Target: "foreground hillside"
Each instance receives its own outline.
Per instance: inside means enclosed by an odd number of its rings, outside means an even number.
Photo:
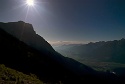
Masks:
[[[1,53],[0,60],[0,64],[5,64],[6,66],[11,68],[22,72],[27,74],[31,73],[36,75],[42,80],[45,82],[57,83],[57,82],[61,81],[64,83],[70,83],[75,82],[73,83],[80,82],[83,80],[81,78],[92,76],[97,72],[91,68],[90,67],[80,63],[72,59],[64,57],[58,53],[53,50],[50,45],[41,45],[40,49],[36,48],[25,43],[21,41],[17,38],[16,38],[5,31],[3,29],[7,27],[0,26],[4,28],[0,28],[0,46]],[[14,24],[13,25],[12,27],[15,27],[14,25],[17,25],[20,27],[20,21],[18,24],[18,22]],[[47,44],[44,38],[42,42]],[[16,27],[17,29],[18,27],[16,26]],[[2,22],[1,24],[3,24]],[[11,25],[10,28],[11,29]],[[29,40],[28,42],[30,42]],[[21,23],[22,25],[22,22]],[[49,46],[51,47],[48,47]],[[91,78],[90,79],[91,81]]]
[[[42,84],[44,83],[39,80],[39,78],[38,80],[36,76],[32,74],[30,75],[22,74],[24,73],[8,68],[4,66],[6,65],[0,64],[0,84]]]

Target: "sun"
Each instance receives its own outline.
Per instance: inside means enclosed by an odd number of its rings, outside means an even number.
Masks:
[[[34,0],[27,0],[26,3],[28,6],[34,6]]]

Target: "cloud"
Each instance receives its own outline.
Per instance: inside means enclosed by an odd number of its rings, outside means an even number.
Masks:
[[[53,46],[68,45],[71,44],[86,44],[90,42],[91,41],[48,41],[48,43],[49,43]]]

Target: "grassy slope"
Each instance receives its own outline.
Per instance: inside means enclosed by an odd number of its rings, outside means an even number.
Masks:
[[[1,64],[0,65],[0,84],[43,84],[36,76],[32,74],[30,75],[23,74],[22,72],[19,72],[15,70],[5,67],[5,65]]]

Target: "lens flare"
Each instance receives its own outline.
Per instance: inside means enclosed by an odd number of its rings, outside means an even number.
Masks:
[[[26,3],[28,6],[34,6],[34,0],[27,0]]]

